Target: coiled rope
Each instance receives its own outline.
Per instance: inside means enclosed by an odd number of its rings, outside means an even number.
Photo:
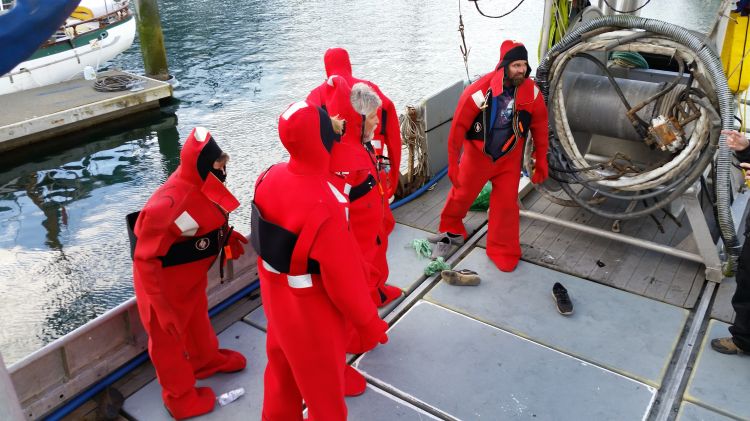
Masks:
[[[398,196],[402,197],[407,195],[421,186],[428,180],[430,175],[428,166],[429,160],[425,130],[425,123],[421,110],[413,106],[407,106],[406,113],[399,116],[402,146],[406,148],[408,153],[406,162],[407,170],[406,181],[399,186]]]
[[[145,81],[139,78],[128,75],[116,75],[112,76],[106,76],[98,77],[95,82],[93,87],[96,91],[103,92],[116,92],[131,89],[137,86],[145,83]]]

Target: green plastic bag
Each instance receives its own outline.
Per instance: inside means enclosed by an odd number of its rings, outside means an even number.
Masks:
[[[487,182],[480,192],[478,196],[472,204],[470,208],[471,211],[485,211],[489,208],[491,188],[491,183]]]
[[[424,272],[425,276],[431,276],[434,274],[443,270],[451,270],[451,265],[445,262],[444,257],[438,257],[437,259],[432,261],[425,267]]]

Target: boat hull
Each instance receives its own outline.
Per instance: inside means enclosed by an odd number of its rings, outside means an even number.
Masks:
[[[59,43],[39,50],[28,60],[18,65],[8,73],[0,77],[0,95],[17,92],[66,81],[82,74],[83,70],[86,66],[91,66],[96,69],[100,65],[113,58],[130,47],[134,39],[136,26],[134,17],[130,16],[123,21],[104,28],[86,33],[69,42]]]

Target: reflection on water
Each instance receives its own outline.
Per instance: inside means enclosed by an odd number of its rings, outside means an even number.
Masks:
[[[263,168],[284,158],[275,129],[277,116],[287,104],[302,98],[325,77],[321,56],[327,47],[342,46],[350,51],[355,75],[376,81],[394,101],[398,109],[465,76],[459,49],[458,6],[456,1],[432,0],[285,1],[161,0],[160,5],[170,70],[180,81],[174,115],[162,115],[154,119],[130,118],[124,122],[126,127],[105,134],[85,135],[86,144],[43,155],[37,148],[1,168],[0,179],[0,299],[5,310],[0,326],[0,350],[9,363],[71,330],[132,296],[129,251],[123,215],[140,208],[151,193],[176,168],[180,143],[194,125],[208,126],[223,149],[231,154],[228,184],[243,204],[232,219],[240,232],[248,233],[251,185]],[[481,18],[469,2],[462,3],[471,75],[488,71],[497,63],[500,41],[507,38],[520,39],[529,46],[532,69],[537,67],[536,51],[543,0],[527,0],[513,15],[500,21]],[[675,23],[684,15],[695,27],[706,28],[711,21],[706,16],[718,0],[688,0],[683,8],[674,8],[674,2],[652,1],[641,14],[647,17],[665,16]],[[142,74],[138,43],[114,61],[112,65]],[[484,10],[492,15],[507,8],[506,1],[485,2]]]
[[[97,140],[28,162],[0,175],[0,278],[4,313],[0,337],[9,360],[14,360],[69,331],[132,296],[132,286],[127,282],[130,266],[127,258],[129,250],[124,229],[123,210],[137,207],[177,164],[179,144],[175,115],[169,115],[147,120],[134,120],[133,129],[126,132],[99,136]]]

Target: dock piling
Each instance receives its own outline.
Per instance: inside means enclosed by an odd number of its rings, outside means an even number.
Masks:
[[[135,0],[137,26],[146,76],[158,80],[165,81],[169,79],[169,75],[166,54],[157,1],[155,0]]]

